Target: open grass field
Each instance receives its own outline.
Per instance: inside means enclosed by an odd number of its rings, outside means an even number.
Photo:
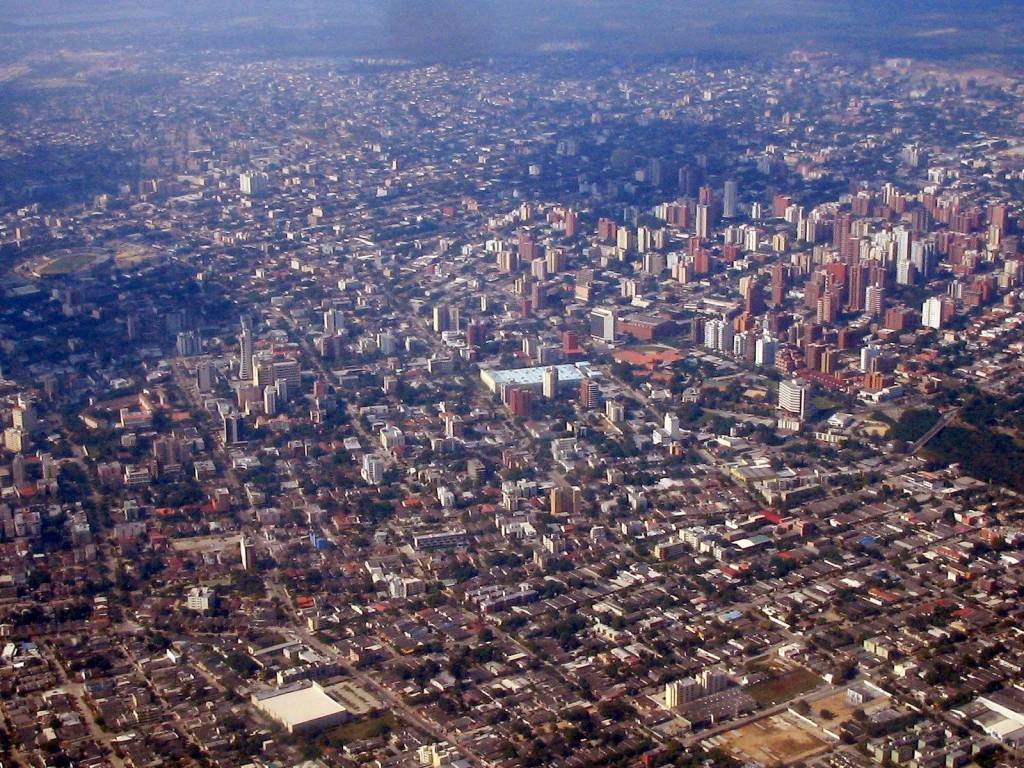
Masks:
[[[761,682],[747,688],[745,692],[755,699],[760,706],[767,706],[783,703],[820,686],[823,682],[818,676],[802,668],[797,668],[775,673],[772,678]]]
[[[42,257],[34,259],[21,268],[38,277],[56,277],[73,274],[87,270],[105,261],[110,257],[104,252],[97,249],[85,248],[58,252],[49,257]]]
[[[390,711],[377,716],[351,722],[331,730],[327,735],[328,741],[346,744],[372,737],[380,736],[389,732],[395,728],[396,722],[394,715]]]

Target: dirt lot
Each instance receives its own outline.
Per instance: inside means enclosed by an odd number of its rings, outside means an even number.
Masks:
[[[889,700],[884,697],[877,698],[859,707],[850,703],[847,698],[847,692],[843,690],[828,697],[814,701],[811,705],[811,710],[809,717],[825,727],[835,727],[840,723],[851,718],[856,709],[862,709],[868,714],[888,706]],[[822,718],[819,713],[824,709],[831,712],[835,717],[830,720]]]
[[[714,737],[703,743],[708,747],[718,747],[740,759],[753,760],[767,766],[787,766],[827,749],[828,743],[812,734],[794,718],[785,714],[781,714],[754,722],[740,728]]]

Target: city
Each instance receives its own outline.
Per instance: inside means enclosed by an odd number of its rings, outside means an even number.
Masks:
[[[1024,71],[885,57],[867,65],[809,48],[755,63],[660,58],[607,64],[572,52],[516,64],[289,58],[190,63],[188,58],[57,51],[1,73],[13,91],[0,114],[0,400],[4,448],[0,463],[0,757],[3,766],[328,768],[332,766],[980,766],[1024,765],[1024,398],[1024,112]]]

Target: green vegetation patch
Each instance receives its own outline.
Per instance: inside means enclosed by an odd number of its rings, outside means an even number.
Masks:
[[[909,442],[914,442],[923,437],[940,419],[940,413],[934,408],[926,407],[909,409],[902,414],[890,433],[892,439]]]
[[[1004,485],[1020,493],[1024,493],[1024,474],[1020,469],[1024,464],[1024,448],[1008,434],[985,428],[975,429],[955,425],[947,427],[928,444],[925,453],[927,458],[943,464],[958,463],[966,473],[982,481]]]
[[[38,275],[43,276],[56,276],[69,274],[89,268],[97,262],[99,257],[95,254],[83,253],[73,253],[55,258],[38,269]]]
[[[390,711],[382,714],[362,720],[351,722],[333,729],[325,735],[328,743],[338,748],[347,744],[367,739],[387,735],[396,728],[396,719]]]

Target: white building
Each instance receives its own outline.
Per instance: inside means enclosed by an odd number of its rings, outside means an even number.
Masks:
[[[755,349],[755,364],[759,366],[770,367],[775,365],[777,349],[777,342],[769,336],[763,336],[757,339]]]
[[[608,308],[596,308],[591,313],[590,320],[592,337],[607,342],[613,342],[616,337],[616,315],[614,309]]]
[[[557,399],[558,395],[559,377],[558,368],[554,366],[550,366],[544,370],[543,374],[542,389],[543,396],[548,399]]]
[[[207,612],[216,604],[216,596],[213,590],[207,587],[196,586],[191,588],[187,593],[186,602],[188,610],[200,612]]]
[[[799,379],[782,381],[779,386],[778,404],[779,408],[802,419],[806,417],[809,404],[810,388],[809,384]]]
[[[239,187],[241,192],[246,195],[253,196],[257,196],[267,189],[269,178],[266,173],[258,172],[248,172],[239,175]]]
[[[271,718],[284,726],[290,734],[301,734],[317,732],[344,723],[352,717],[348,709],[329,696],[317,682],[302,682],[278,689],[256,692],[252,697],[253,704]]]
[[[941,329],[943,324],[943,302],[941,298],[932,296],[923,303],[922,310],[922,325],[934,329]]]
[[[362,463],[361,474],[365,482],[372,485],[379,485],[383,481],[384,469],[384,463],[379,457],[369,454],[365,454],[362,459]]]

